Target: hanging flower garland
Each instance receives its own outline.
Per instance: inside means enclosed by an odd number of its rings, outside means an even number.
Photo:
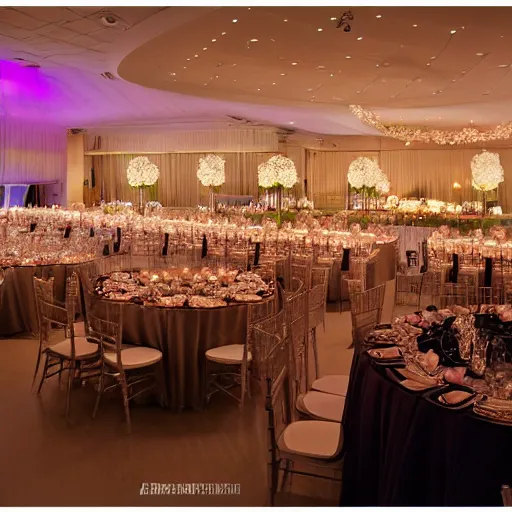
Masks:
[[[217,155],[209,154],[199,159],[199,166],[197,172],[197,176],[202,185],[208,187],[219,187],[225,183],[225,160]]]
[[[148,187],[154,185],[158,181],[160,173],[158,167],[150,161],[148,157],[144,156],[136,157],[130,161],[127,170],[127,174],[128,182],[131,187],[137,188]]]
[[[499,184],[504,181],[504,170],[500,162],[500,156],[496,153],[491,153],[484,150],[483,152],[474,156],[471,162],[472,178],[472,184],[475,189],[484,192],[491,191],[497,188]]]
[[[258,168],[258,186],[264,188],[273,188],[275,187],[292,188],[298,181],[297,173],[294,162],[290,159],[282,155],[275,155],[266,162],[259,165]]]

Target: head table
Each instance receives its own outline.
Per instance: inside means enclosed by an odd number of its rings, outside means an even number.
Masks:
[[[354,358],[351,374],[344,420],[346,452],[343,479],[342,506],[502,506],[500,486],[512,483],[512,428],[481,420],[470,412],[444,409],[405,389],[387,378],[385,368],[374,366],[366,353]]]

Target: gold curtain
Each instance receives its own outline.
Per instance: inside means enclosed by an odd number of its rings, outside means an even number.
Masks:
[[[156,186],[156,198],[163,206],[178,207],[194,207],[199,204],[208,205],[208,189],[200,184],[196,175],[199,159],[208,153],[170,153],[162,154],[145,155],[160,168],[160,177]],[[96,186],[93,192],[89,191],[85,197],[88,204],[97,203],[103,200],[107,202],[118,200],[138,203],[138,191],[129,186],[126,176],[126,170],[131,159],[140,155],[134,154],[112,154],[92,156],[92,163],[95,173]],[[275,153],[230,153],[220,155],[226,160],[225,171],[227,180],[221,189],[221,194],[238,195],[251,195],[258,199],[258,182],[257,171],[258,165],[269,159]],[[147,194],[146,200],[150,199]]]
[[[307,174],[310,185],[309,193],[318,208],[345,208],[348,184],[347,179],[348,167],[353,160],[359,156],[376,157],[391,183],[391,193],[403,197],[422,197],[455,202],[481,200],[481,194],[472,188],[471,171],[471,158],[482,150],[476,149],[428,149],[422,150],[362,151],[317,151],[309,150],[307,154]],[[498,191],[498,204],[502,206],[504,213],[512,211],[512,149],[494,149],[489,150],[498,153],[505,172],[505,182],[500,185]],[[460,183],[462,187],[460,191],[452,189],[454,181]],[[488,199],[493,199],[490,193]]]

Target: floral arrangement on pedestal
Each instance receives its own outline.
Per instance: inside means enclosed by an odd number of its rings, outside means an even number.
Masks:
[[[218,191],[225,182],[225,160],[220,156],[213,154],[209,154],[199,159],[199,164],[197,174],[198,179],[202,185],[210,188],[209,201],[210,205],[209,206],[211,210],[215,210],[214,199],[214,191]]]
[[[363,197],[363,203],[366,203],[369,197],[378,198],[390,192],[390,182],[388,178],[380,168],[376,160],[368,157],[358,157],[350,164],[347,177],[351,189],[357,193],[361,193]]]
[[[293,187],[298,181],[297,171],[293,161],[283,155],[276,155],[271,157],[268,161],[263,163],[258,166],[258,186],[265,189],[276,189],[277,193],[277,202],[278,220],[281,211],[282,201],[281,197],[283,188],[288,189]]]
[[[483,197],[483,216],[486,212],[486,193],[496,189],[500,183],[504,182],[504,170],[500,162],[500,156],[496,153],[491,153],[483,150],[483,152],[476,155],[471,159],[472,181],[473,188],[481,192]]]
[[[142,210],[144,203],[144,190],[156,184],[159,178],[160,172],[158,167],[145,156],[140,156],[132,159],[129,163],[127,170],[127,174],[128,182],[131,187],[139,189],[139,209]]]

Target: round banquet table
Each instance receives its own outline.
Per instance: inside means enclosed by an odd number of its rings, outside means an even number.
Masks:
[[[5,275],[4,280],[0,287],[0,337],[7,337],[22,333],[31,333],[35,335],[38,331],[38,323],[36,303],[33,285],[33,276],[46,279],[54,277],[54,294],[56,299],[62,302],[65,300],[66,286],[66,280],[74,271],[78,271],[80,267],[93,264],[91,262],[83,263],[9,267],[4,269]]]
[[[122,343],[147,346],[160,350],[163,354],[163,379],[162,392],[163,406],[177,412],[187,408],[200,409],[204,408],[205,386],[205,353],[208,349],[228,344],[242,344],[246,341],[248,321],[248,304],[238,304],[220,308],[204,309],[173,308],[144,306],[131,303],[122,303]],[[108,301],[100,300],[97,305]]]
[[[472,412],[447,410],[429,402],[420,396],[407,391],[386,378],[384,368],[373,365],[366,353],[354,359],[351,374],[344,420],[345,438],[344,443],[346,452],[344,465],[342,506],[502,506],[501,485],[512,483],[512,428],[478,419]]]

